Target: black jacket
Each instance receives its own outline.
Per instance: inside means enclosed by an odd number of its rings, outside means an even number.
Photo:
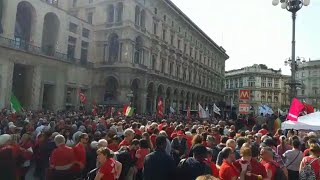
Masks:
[[[176,166],[175,168],[175,163],[171,156],[170,156],[163,150],[156,149],[156,150],[145,157],[144,168],[144,170],[143,174],[144,180],[174,180],[175,178],[175,172]]]
[[[194,158],[193,157],[189,157],[189,158],[181,160],[181,161],[178,166],[177,171],[176,180],[195,180],[198,176],[207,175],[211,175],[212,173],[212,171],[208,164],[204,163],[205,162],[200,162]]]

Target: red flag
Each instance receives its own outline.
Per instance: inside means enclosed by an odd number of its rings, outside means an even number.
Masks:
[[[126,114],[127,108],[130,106],[127,104],[125,104],[123,108],[123,114]]]
[[[157,111],[157,115],[158,117],[163,118],[164,117],[163,110],[163,102],[161,97],[158,98]]]
[[[292,101],[289,111],[287,118],[288,119],[292,121],[297,121],[298,117],[300,113],[304,108],[305,107],[298,99],[294,98]]]
[[[188,106],[187,111],[187,117],[189,121],[191,117],[190,110],[190,106]]]
[[[304,104],[304,108],[307,113],[307,114],[314,113],[314,107],[312,105],[305,103]]]
[[[97,116],[98,115],[97,112],[97,107],[96,102],[97,101],[93,100],[92,105],[93,106],[92,113],[93,116]]]
[[[87,101],[86,97],[83,92],[81,92],[79,93],[80,101],[81,103],[86,104]]]

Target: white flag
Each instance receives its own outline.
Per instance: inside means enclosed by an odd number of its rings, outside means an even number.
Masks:
[[[170,106],[170,111],[171,113],[175,113],[175,112],[174,108]]]
[[[279,107],[278,109],[278,114],[281,115],[285,115],[285,114]]]
[[[208,118],[208,114],[206,112],[200,104],[198,104],[198,109],[199,117],[202,118]]]
[[[220,115],[220,111],[221,111],[215,104],[214,102],[213,111],[213,112]]]

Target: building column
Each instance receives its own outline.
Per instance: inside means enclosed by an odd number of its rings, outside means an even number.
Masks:
[[[14,68],[14,63],[12,62],[7,62],[6,64],[2,65],[1,66],[1,96],[3,96],[3,98],[0,98],[1,109],[2,108],[9,108],[10,106],[10,100],[12,93],[13,74]]]
[[[40,104],[41,87],[42,83],[41,70],[41,66],[39,65],[33,68],[32,86],[31,98],[31,109],[33,110],[37,110],[41,109]]]
[[[176,105],[177,107],[177,114],[180,114],[180,96],[178,94],[177,101]]]
[[[157,100],[158,96],[156,91],[154,95],[153,99],[154,97],[153,104],[153,112],[156,113],[157,109]]]
[[[146,107],[147,95],[147,91],[145,90],[141,90],[140,100],[141,104],[140,113],[145,113],[146,111]]]
[[[126,104],[130,102],[131,102],[131,97],[128,97],[128,93],[130,93],[131,89],[130,91],[130,87],[126,86],[121,86],[118,91],[118,95],[119,94],[117,98],[117,99],[120,104]]]

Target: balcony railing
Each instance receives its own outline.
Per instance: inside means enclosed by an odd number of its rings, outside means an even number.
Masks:
[[[34,54],[46,56],[53,57],[57,59],[70,62],[74,62],[77,61],[76,59],[72,58],[68,58],[68,55],[57,51],[51,51],[47,48],[43,48],[36,46],[33,45],[25,41],[21,40],[16,40],[10,39],[0,36],[0,46],[3,46],[19,50],[25,51],[29,53]]]

